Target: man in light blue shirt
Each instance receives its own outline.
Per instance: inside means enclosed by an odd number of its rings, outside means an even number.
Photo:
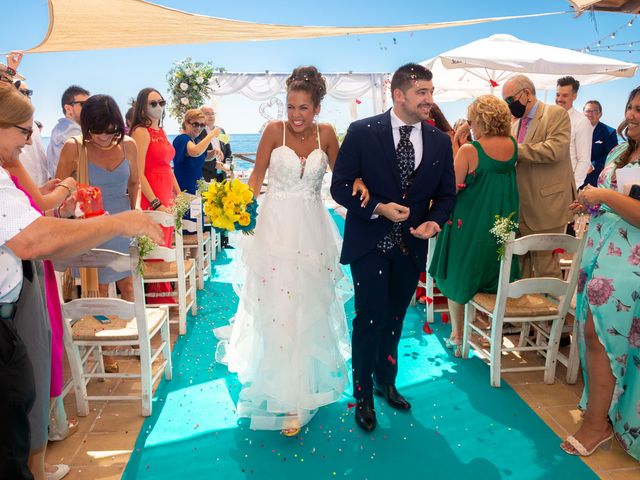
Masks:
[[[55,178],[61,150],[66,140],[74,136],[81,134],[80,121],[80,116],[83,105],[90,96],[90,92],[83,88],[76,85],[72,85],[66,89],[62,96],[61,105],[64,117],[60,119],[51,132],[51,136],[47,151],[46,161],[49,178]]]

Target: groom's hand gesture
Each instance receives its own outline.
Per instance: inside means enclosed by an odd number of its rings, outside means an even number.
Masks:
[[[411,227],[409,230],[412,235],[420,239],[426,240],[430,238],[441,231],[440,227],[437,222],[432,221],[428,221],[423,223],[416,228]]]
[[[408,207],[398,204],[394,202],[390,202],[385,204],[381,203],[376,206],[374,213],[385,217],[389,220],[395,223],[406,221],[409,216],[410,209]]]

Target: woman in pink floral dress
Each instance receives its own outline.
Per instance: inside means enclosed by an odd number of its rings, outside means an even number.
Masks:
[[[625,119],[618,131],[627,141],[612,150],[607,159],[607,163],[598,180],[598,188],[588,187],[581,193],[573,209],[578,210],[585,208],[593,212],[579,275],[576,313],[579,324],[579,342],[585,382],[581,407],[584,411],[584,419],[577,433],[567,439],[561,446],[567,453],[587,456],[613,436],[632,457],[640,461],[640,366],[640,201],[628,196],[617,191],[617,173],[623,169],[640,168],[640,86],[631,92],[626,106]]]

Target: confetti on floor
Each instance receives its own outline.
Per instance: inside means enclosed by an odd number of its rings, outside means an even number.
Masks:
[[[431,335],[423,333],[424,306],[409,307],[397,359],[399,369],[398,388],[414,405],[410,412],[395,411],[375,398],[379,427],[371,434],[364,433],[355,424],[351,397],[346,391],[342,401],[323,408],[297,437],[287,438],[277,432],[249,430],[246,420],[238,422],[234,406],[241,388],[236,377],[214,359],[216,340],[211,330],[227,324],[238,303],[230,282],[236,250],[224,250],[217,258],[215,275],[198,294],[199,310],[197,317],[188,316],[188,334],[176,342],[173,353],[174,376],[172,381],[162,380],[154,396],[153,415],[145,420],[123,478],[127,480],[202,479],[276,479],[280,478],[331,479],[449,478],[516,479],[579,478],[585,480],[598,477],[578,458],[566,455],[558,447],[559,439],[504,381],[501,388],[491,388],[488,381],[488,367],[477,358],[466,360],[455,358],[443,345],[451,327],[441,324],[437,314]],[[345,306],[348,318],[353,318],[354,307],[352,298]],[[335,215],[336,223],[342,228],[343,220]]]

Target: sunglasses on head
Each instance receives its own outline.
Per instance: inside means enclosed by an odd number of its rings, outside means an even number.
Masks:
[[[206,124],[205,123],[193,122],[189,122],[193,127],[200,128],[205,128],[206,126]]]
[[[505,98],[504,101],[508,104],[506,105],[511,105],[516,99],[515,97],[519,96],[524,90],[524,88],[520,90],[513,95]]]
[[[113,129],[109,129],[99,130],[101,129],[95,130],[89,130],[90,135],[103,135],[101,134],[110,135],[115,135],[120,133],[120,129],[116,128],[111,128]]]
[[[162,107],[163,107],[166,105],[166,101],[164,100],[157,101],[155,100],[151,100],[153,101],[149,101],[148,105],[152,108],[156,108],[158,105]]]
[[[28,128],[22,127],[18,125],[14,125],[15,128],[19,130],[25,135],[27,143],[30,140],[34,132],[32,128]]]
[[[14,85],[18,91],[24,95],[30,99],[33,93],[33,90],[28,89],[24,88],[20,88],[22,84],[23,83],[19,80],[18,80],[14,82]]]

